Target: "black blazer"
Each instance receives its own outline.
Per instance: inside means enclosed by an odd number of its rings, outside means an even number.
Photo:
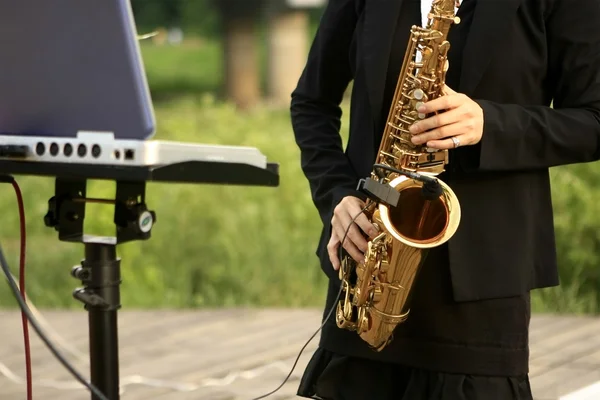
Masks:
[[[452,282],[456,301],[462,301],[518,295],[531,289],[558,285],[549,167],[599,160],[600,143],[600,4],[590,0],[478,0],[469,36],[463,52],[460,87],[454,89],[471,97],[483,108],[485,123],[482,141],[477,146],[466,146],[449,152],[455,169],[450,184],[461,202],[462,220],[459,229],[448,244]],[[376,155],[375,133],[383,129],[382,100],[390,46],[401,0],[329,0],[297,88],[292,93],[291,114],[296,141],[301,151],[301,166],[310,184],[312,196],[323,223],[322,235],[317,251],[324,271],[331,279],[338,279],[329,262],[326,247],[330,234],[330,222],[333,209],[344,196],[358,194],[355,190],[358,180],[369,175]],[[341,111],[339,104],[348,85],[353,80],[349,144],[344,152],[339,134]]]

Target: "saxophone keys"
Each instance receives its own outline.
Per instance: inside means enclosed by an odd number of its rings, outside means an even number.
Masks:
[[[371,324],[370,317],[369,313],[367,312],[365,308],[360,308],[358,314],[358,316],[356,326],[356,330],[358,334],[361,334],[367,332],[370,328]]]
[[[346,314],[345,311],[345,306],[343,309],[342,303],[338,301],[336,316],[336,322],[339,328],[351,330],[353,330],[354,326],[354,324],[350,321],[351,315]]]
[[[382,231],[379,223],[377,222],[373,222],[373,224],[372,224],[374,228],[378,233]]]
[[[449,60],[446,59],[443,67],[443,72],[446,73],[449,69]]]
[[[352,311],[352,306],[350,303],[346,303],[343,307],[343,313],[344,317],[347,321],[351,321],[352,319],[353,312]]]
[[[373,295],[372,296],[371,300],[373,304],[379,303],[382,297],[382,293],[383,295],[381,288],[378,286],[374,288],[371,295]]]

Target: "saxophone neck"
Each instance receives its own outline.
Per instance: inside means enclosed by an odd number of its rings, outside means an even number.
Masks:
[[[429,19],[453,19],[460,4],[460,0],[432,0],[431,10],[429,14]]]
[[[442,33],[445,38],[451,25],[460,23],[460,18],[456,16],[456,12],[459,5],[459,0],[433,0],[431,10],[428,16],[428,20],[427,29],[435,30]]]

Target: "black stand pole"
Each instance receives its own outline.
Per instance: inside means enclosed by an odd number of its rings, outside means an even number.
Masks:
[[[110,400],[118,400],[120,396],[118,328],[117,312],[120,308],[120,287],[121,281],[120,264],[121,260],[117,257],[117,244],[135,240],[145,240],[149,238],[151,229],[156,219],[155,213],[147,210],[145,203],[145,184],[140,182],[132,183],[117,181],[117,192],[115,200],[99,199],[90,199],[85,197],[86,182],[56,179],[55,195],[49,202],[49,210],[44,219],[47,226],[54,227],[59,233],[59,241],[84,243],[85,257],[80,266],[73,268],[72,276],[82,281],[84,287],[74,291],[73,296],[84,304],[89,316],[90,381]],[[96,237],[83,235],[83,222],[85,215],[85,205],[89,202],[115,204],[114,220],[117,232],[116,237]],[[97,396],[92,395],[92,400],[99,400]]]
[[[72,272],[73,276],[81,280],[85,285],[84,289],[79,289],[74,292],[74,297],[83,302],[89,314],[89,331],[91,378],[92,383],[110,400],[119,398],[119,367],[117,311],[120,307],[120,297],[119,286],[121,282],[120,273],[120,260],[116,257],[116,245],[89,242],[85,244],[85,257],[80,267],[75,267]],[[94,395],[92,400],[99,400]]]

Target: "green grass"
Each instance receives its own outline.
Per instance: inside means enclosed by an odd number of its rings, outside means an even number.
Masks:
[[[228,104],[215,104],[208,95],[182,97],[160,105],[156,110],[159,126],[157,138],[184,141],[257,146],[272,160],[281,163],[281,186],[277,188],[218,186],[210,185],[152,184],[148,186],[147,204],[158,213],[151,241],[122,245],[120,254],[123,258],[123,303],[130,307],[172,307],[238,305],[316,305],[322,301],[324,281],[313,253],[319,227],[317,212],[311,207],[308,187],[300,172],[298,155],[291,131],[287,112],[258,109],[250,113],[241,114]],[[28,254],[28,291],[33,301],[46,306],[72,306],[71,291],[78,283],[69,276],[70,267],[78,262],[82,254],[82,245],[60,243],[52,230],[43,226],[42,218],[46,210],[46,201],[52,194],[52,180],[29,177],[20,179],[27,205],[29,243]],[[18,244],[16,205],[8,186],[0,206],[7,216],[3,221],[1,237],[12,266],[16,267]],[[90,234],[110,234],[113,208],[105,206],[89,206],[86,222]],[[115,192],[113,184],[108,182],[92,182],[89,195],[105,197]],[[1,305],[13,304],[6,288],[0,287]]]
[[[158,120],[158,139],[259,147],[271,160],[281,164],[281,185],[277,188],[241,187],[208,185],[148,184],[148,207],[158,212],[152,240],[127,244],[120,248],[123,275],[122,300],[124,307],[207,307],[240,305],[263,306],[321,306],[325,296],[326,280],[318,264],[314,251],[320,231],[319,218],[310,198],[308,184],[300,169],[298,152],[290,125],[288,110],[267,109],[260,106],[251,111],[239,112],[229,104],[219,101],[218,93],[222,76],[218,43],[197,43],[180,47],[156,47],[144,45],[143,50]],[[533,310],[581,313],[598,312],[600,281],[600,206],[598,202],[600,174],[598,163],[553,169],[555,219],[562,283],[561,287],[534,292]],[[20,177],[27,212],[28,250],[27,272],[29,297],[36,305],[46,307],[82,307],[70,294],[81,284],[70,276],[71,267],[79,262],[83,254],[83,245],[59,242],[54,231],[42,224],[48,200],[53,194],[53,181],[47,178]],[[0,240],[16,275],[18,247],[18,221],[14,196],[9,186],[5,184],[0,202],[3,218],[0,227]],[[85,226],[94,234],[112,234],[112,206],[89,205]],[[111,182],[90,182],[88,196],[109,197],[115,192]],[[0,285],[0,307],[13,307],[15,302],[6,285]],[[347,112],[342,129],[347,130]]]
[[[199,93],[219,93],[223,76],[221,58],[221,48],[218,43],[212,41],[194,40],[177,47],[173,46],[156,46],[148,42],[142,42],[142,49],[149,83],[154,101],[159,104],[182,95],[195,95]]]

